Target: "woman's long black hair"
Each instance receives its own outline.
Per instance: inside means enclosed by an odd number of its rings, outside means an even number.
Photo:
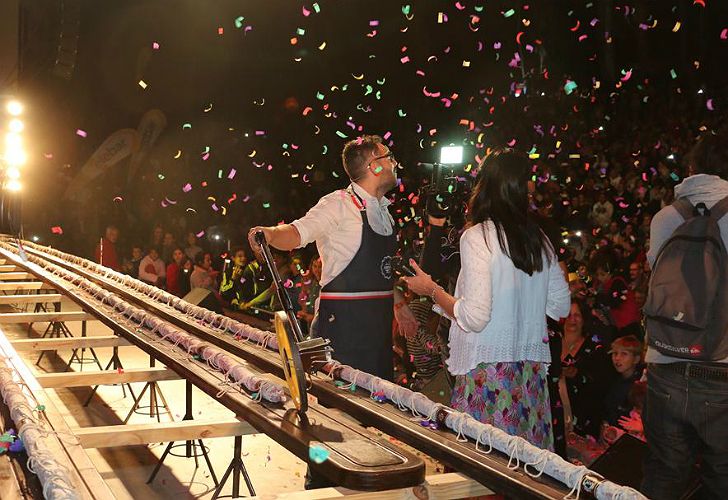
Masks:
[[[495,225],[500,248],[513,262],[516,268],[520,269],[529,275],[543,270],[543,255],[550,263],[552,256],[551,247],[529,209],[528,182],[531,171],[527,156],[508,149],[499,149],[492,152],[483,160],[470,201],[469,219],[472,225],[491,220]]]

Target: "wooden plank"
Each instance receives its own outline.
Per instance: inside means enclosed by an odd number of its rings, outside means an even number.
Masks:
[[[76,387],[123,383],[177,380],[182,378],[173,371],[163,367],[152,367],[154,368],[131,369],[125,369],[120,372],[115,370],[103,371],[76,372],[41,374],[36,376],[36,378],[43,388],[51,388]]]
[[[41,303],[60,302],[62,298],[62,294],[24,294],[22,295],[0,295],[0,304],[9,304],[32,303]]]
[[[96,317],[88,313],[81,311],[73,311],[71,312],[40,312],[26,313],[22,312],[16,313],[0,313],[0,323],[24,323],[43,322],[60,321],[64,322],[71,321],[82,321],[95,320]]]
[[[0,280],[4,281],[7,280],[24,280],[36,278],[34,274],[25,272],[0,272]]]
[[[324,488],[273,495],[251,497],[251,499],[266,500],[325,500],[346,498],[348,500],[410,500],[414,499],[445,500],[483,496],[494,494],[491,490],[472,479],[459,473],[448,473],[427,476],[424,483],[413,487],[371,492],[364,492],[337,487]]]
[[[57,350],[83,348],[92,348],[122,346],[129,346],[133,345],[127,339],[113,335],[107,336],[73,337],[49,338],[43,338],[12,340],[11,343],[16,351],[32,351]]]
[[[15,369],[37,404],[45,406],[44,415],[51,434],[55,438],[46,440],[54,457],[70,471],[72,481],[78,496],[83,499],[96,499],[103,500],[115,498],[110,489],[94,466],[83,448],[71,440],[61,440],[56,433],[71,434],[70,430],[58,409],[51,398],[47,395],[29,369],[12,347],[4,333],[0,329],[0,352],[5,358],[5,363]]]
[[[53,289],[55,288],[43,282],[37,281],[20,281],[16,282],[0,282],[0,291],[6,290],[30,290],[49,289]]]
[[[14,265],[0,265],[0,272],[12,272],[17,270],[18,268]]]
[[[123,446],[144,445],[152,443],[193,440],[246,435],[258,432],[247,422],[234,419],[219,421],[186,421],[149,424],[134,424],[92,427],[88,428],[75,428],[71,430],[79,439],[84,448],[99,448]]]

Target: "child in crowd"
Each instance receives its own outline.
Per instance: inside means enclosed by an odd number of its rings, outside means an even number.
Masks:
[[[640,391],[635,391],[635,386],[642,377],[643,368],[641,361],[643,345],[633,334],[612,341],[610,352],[613,366],[619,377],[613,381],[605,396],[605,415],[606,425],[620,428],[625,431],[640,431],[635,424],[634,419],[638,418],[641,405],[635,396]]]

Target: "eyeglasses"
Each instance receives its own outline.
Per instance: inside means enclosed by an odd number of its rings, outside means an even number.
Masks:
[[[384,155],[373,158],[368,164],[367,167],[370,168],[372,163],[382,159],[387,159],[392,163],[394,167],[398,167],[399,163],[395,158],[394,155],[391,151]],[[378,170],[373,173],[377,174],[381,171],[381,167]]]

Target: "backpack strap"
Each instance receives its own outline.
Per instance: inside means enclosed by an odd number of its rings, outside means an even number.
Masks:
[[[728,196],[727,196],[721,200],[711,207],[710,212],[711,217],[717,222],[724,216],[728,213]]]
[[[684,220],[688,220],[694,216],[694,207],[687,198],[679,198],[672,203],[672,208],[673,206]]]

